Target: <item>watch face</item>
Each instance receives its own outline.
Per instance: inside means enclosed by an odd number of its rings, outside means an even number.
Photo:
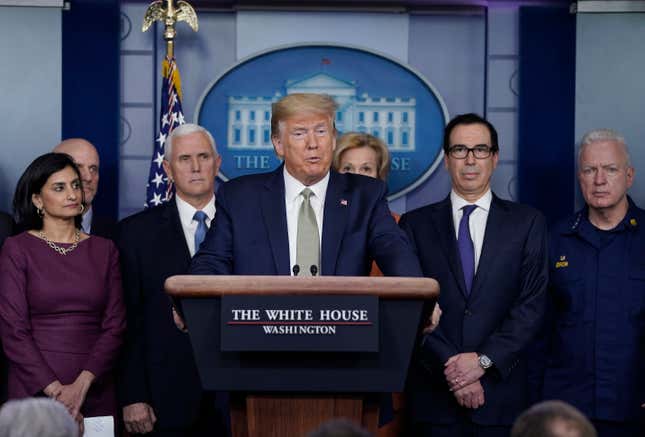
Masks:
[[[482,368],[487,369],[492,366],[492,361],[485,355],[481,355],[479,358],[479,362]]]

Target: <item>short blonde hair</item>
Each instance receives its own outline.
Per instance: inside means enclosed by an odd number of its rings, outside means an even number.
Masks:
[[[365,133],[353,132],[349,132],[342,135],[337,142],[333,163],[333,167],[336,171],[340,171],[340,165],[343,153],[351,149],[364,147],[368,147],[375,151],[377,158],[377,177],[385,182],[390,171],[390,156],[388,148],[382,140],[372,135]]]
[[[286,96],[272,104],[271,127],[271,135],[274,137],[279,136],[280,130],[280,123],[293,116],[304,113],[312,113],[328,115],[335,131],[334,123],[335,115],[338,106],[331,96],[325,94],[303,93],[295,93]]]

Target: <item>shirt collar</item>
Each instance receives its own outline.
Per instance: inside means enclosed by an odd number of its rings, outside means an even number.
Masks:
[[[492,191],[489,189],[478,199],[474,202],[469,202],[459,195],[453,189],[450,194],[450,198],[453,212],[459,211],[462,208],[467,205],[477,205],[477,207],[487,212],[490,210],[490,206],[492,201]]]
[[[313,192],[316,197],[322,201],[325,198],[330,176],[329,170],[326,175],[321,180],[314,184],[309,186],[306,186],[290,174],[287,170],[285,165],[283,171],[285,186],[285,197],[288,202],[294,202],[304,188],[308,188]]]
[[[90,234],[92,222],[93,214],[92,206],[90,204],[87,210],[82,216],[82,221],[81,225],[82,229],[85,233]]]
[[[627,196],[629,207],[628,205],[628,210],[624,218],[612,229],[607,232],[614,232],[626,230],[636,230],[640,224],[636,219],[637,213],[637,208],[630,196]],[[588,205],[585,204],[583,208],[576,213],[573,220],[571,221],[570,226],[564,229],[563,234],[570,234],[579,233],[580,225],[584,221],[586,225],[596,228],[589,220],[589,210]]]
[[[197,209],[176,194],[175,197],[180,219],[182,223],[190,223],[193,219],[193,217]],[[215,214],[215,196],[213,195],[209,201],[202,210],[208,217],[209,221],[213,219]]]

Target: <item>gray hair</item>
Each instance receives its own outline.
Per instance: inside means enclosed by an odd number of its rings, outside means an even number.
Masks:
[[[61,403],[49,398],[27,398],[7,402],[0,410],[0,437],[79,437],[79,426]]]
[[[596,129],[587,132],[583,136],[578,149],[577,164],[579,165],[584,150],[587,146],[596,142],[615,142],[621,146],[627,158],[627,167],[631,167],[631,157],[624,136],[614,130],[606,128]]]
[[[551,401],[544,401],[534,405],[524,412],[518,417],[513,425],[511,432],[511,437],[597,437],[597,432],[589,420],[576,408],[562,401],[553,400]]]
[[[164,156],[168,161],[172,153],[172,146],[175,139],[195,133],[200,132],[206,136],[214,152],[215,156],[218,156],[216,145],[213,137],[208,130],[203,127],[196,124],[186,123],[175,128],[166,139],[164,146],[165,151]]]

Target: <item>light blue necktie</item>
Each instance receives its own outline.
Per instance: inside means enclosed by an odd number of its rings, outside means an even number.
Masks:
[[[195,246],[195,253],[198,251],[201,244],[205,238],[208,228],[206,224],[207,214],[202,211],[197,210],[193,216],[193,220],[197,221],[198,225],[195,234],[194,238]]]

